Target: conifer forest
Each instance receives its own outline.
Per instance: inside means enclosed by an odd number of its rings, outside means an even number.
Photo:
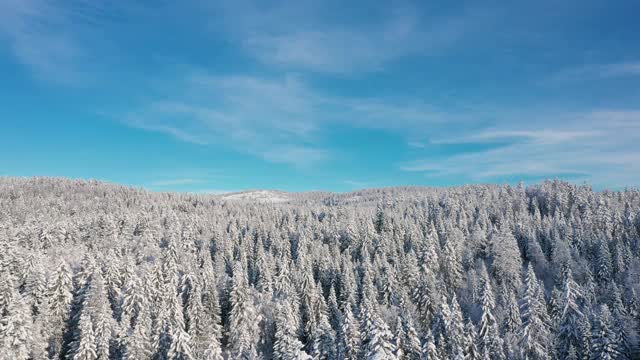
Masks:
[[[146,359],[376,359],[531,359],[640,359],[640,190],[598,190],[555,180],[532,185],[472,185],[446,188],[402,187],[364,190],[350,193],[278,193],[278,198],[157,192],[96,181],[0,177],[0,359],[62,359],[67,360]]]

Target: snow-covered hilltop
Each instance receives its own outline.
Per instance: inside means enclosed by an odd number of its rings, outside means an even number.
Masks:
[[[286,202],[291,200],[289,196],[286,192],[279,191],[265,190],[253,190],[251,191],[247,191],[231,193],[220,195],[220,199],[221,198],[225,200],[238,201],[251,201],[269,203],[275,203]]]
[[[290,193],[264,190],[221,195],[158,193],[105,183],[45,178],[0,178],[0,358],[18,359],[452,359],[640,359],[638,332],[640,328],[640,191],[634,190],[593,192],[589,187],[551,181],[532,186],[480,185],[445,188],[404,187],[366,190],[342,194],[322,192]]]

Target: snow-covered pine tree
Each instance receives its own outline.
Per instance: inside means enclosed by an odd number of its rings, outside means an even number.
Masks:
[[[130,328],[125,338],[125,348],[123,353],[123,357],[125,360],[146,359],[151,358],[152,353],[151,330],[151,320],[148,308],[144,305],[137,313],[136,318],[137,318],[135,326],[131,329]]]
[[[393,341],[393,335],[387,325],[378,313],[376,308],[368,296],[365,297],[361,306],[361,332],[363,340],[362,343],[362,356],[368,360],[391,360],[396,359]]]
[[[316,306],[314,311],[318,326],[317,327],[311,354],[314,359],[321,360],[328,360],[336,357],[335,335],[333,329],[332,329],[328,319],[326,306],[323,299],[321,298],[316,301]]]
[[[49,283],[48,287],[47,300],[49,324],[46,325],[52,330],[51,333],[52,338],[49,341],[49,350],[50,356],[55,357],[60,353],[63,341],[62,336],[65,332],[67,328],[67,322],[70,316],[70,308],[73,297],[73,289],[71,273],[69,268],[66,262],[61,261],[54,272],[49,278]]]
[[[192,360],[197,359],[193,356],[190,344],[191,340],[190,336],[184,328],[180,326],[174,326],[172,330],[171,336],[172,340],[171,345],[169,349],[168,356],[169,359],[182,360]]]
[[[27,360],[31,358],[31,347],[33,340],[32,325],[32,321],[28,302],[19,293],[15,286],[15,282],[12,275],[5,271],[0,272],[0,291],[2,302],[0,305],[0,354],[0,358],[5,359]]]
[[[124,285],[123,298],[121,307],[122,311],[121,322],[125,328],[134,327],[136,326],[139,316],[140,311],[146,306],[149,299],[145,295],[143,285],[139,276],[132,270],[126,270],[130,273]],[[133,266],[130,264],[125,265],[128,267]]]
[[[462,267],[457,248],[456,249],[457,244],[455,244],[453,238],[447,241],[443,250],[443,256],[441,259],[442,266],[441,271],[447,285],[450,291],[456,291],[460,287],[462,279],[463,273]]]
[[[489,282],[485,280],[483,288],[481,300],[481,306],[482,312],[479,325],[478,340],[482,354],[486,358],[500,360],[505,358],[503,347],[503,342],[499,334],[497,322],[493,314],[493,310],[495,307],[495,302],[492,288]]]
[[[297,339],[297,326],[296,321],[292,314],[290,304],[284,302],[279,305],[277,312],[274,351],[274,359],[279,360],[295,360],[312,359],[309,355],[305,353],[303,344]]]
[[[396,354],[399,359],[404,359],[415,360],[420,359],[421,351],[421,342],[417,331],[414,326],[411,314],[405,306],[399,309],[400,313],[397,320],[395,336],[395,344]],[[406,304],[408,300],[404,299],[401,303]],[[402,353],[402,356],[397,355]]]
[[[476,329],[474,325],[471,321],[467,321],[465,327],[465,339],[464,360],[481,360],[482,356],[477,346],[477,336]]]
[[[528,359],[547,359],[549,355],[548,347],[549,333],[545,319],[546,306],[540,302],[540,294],[542,290],[532,267],[528,264],[525,274],[521,292],[520,311],[522,318],[522,324],[518,333],[521,356]]]
[[[80,316],[77,330],[74,336],[73,342],[71,344],[71,350],[67,353],[67,358],[71,360],[96,360],[98,359],[96,343],[96,339],[91,318],[88,312],[83,312]]]
[[[517,288],[520,284],[519,276],[522,265],[520,253],[517,242],[511,231],[503,226],[500,230],[494,232],[491,236],[491,270],[499,283],[503,283],[510,287]]]
[[[509,359],[515,357],[518,350],[518,338],[517,334],[522,324],[521,319],[520,310],[513,290],[502,288],[509,293],[503,295],[504,302],[503,307],[505,311],[503,318],[501,330],[502,337],[504,340],[506,354]]]
[[[557,338],[558,354],[563,357],[567,357],[569,353],[569,348],[573,347],[574,351],[581,353],[580,340],[581,336],[580,332],[579,323],[581,319],[584,315],[580,308],[580,302],[583,295],[579,286],[573,279],[573,275],[570,268],[566,268],[563,276],[564,280],[561,297],[559,304],[560,313],[560,317],[558,321],[559,326]]]
[[[92,321],[96,347],[96,355],[99,360],[108,360],[110,357],[110,348],[112,339],[114,335],[115,323],[109,302],[104,280],[99,269],[95,269],[94,273],[91,277],[91,281],[84,296],[84,301],[82,309],[82,313],[88,313]]]
[[[606,305],[601,305],[600,310],[597,315],[592,340],[591,359],[596,360],[621,360],[625,358],[619,336],[615,331],[613,327],[613,320],[610,311]]]
[[[359,355],[361,348],[361,342],[360,325],[358,324],[358,320],[353,313],[351,303],[348,302],[343,305],[343,318],[341,332],[342,336],[342,340],[338,345],[338,355],[350,359],[355,358]]]
[[[421,360],[441,360],[440,351],[438,350],[436,342],[431,333],[427,328],[427,334],[422,344],[422,355]]]
[[[256,359],[258,356],[256,347],[258,342],[258,326],[259,320],[252,300],[251,290],[248,285],[246,272],[241,262],[237,261],[233,268],[233,276],[230,295],[231,309],[227,331],[229,355],[236,359]]]

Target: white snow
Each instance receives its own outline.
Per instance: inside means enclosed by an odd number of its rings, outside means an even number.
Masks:
[[[279,203],[286,202],[291,200],[287,193],[279,191],[263,190],[255,190],[251,191],[246,191],[221,195],[221,198],[226,200],[233,201],[249,201],[263,203]]]

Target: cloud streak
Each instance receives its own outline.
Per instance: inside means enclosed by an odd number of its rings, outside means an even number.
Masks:
[[[128,125],[168,134],[180,140],[202,145],[222,144],[273,163],[292,165],[299,168],[316,166],[331,161],[337,151],[324,145],[331,128],[336,125],[389,131],[409,138],[407,147],[417,157],[400,164],[403,171],[422,172],[430,178],[464,176],[472,181],[494,181],[503,177],[560,176],[590,181],[595,185],[637,183],[640,170],[636,147],[640,140],[640,111],[632,109],[598,109],[575,112],[563,111],[536,113],[530,109],[507,109],[483,106],[468,106],[458,111],[444,111],[440,107],[414,99],[408,99],[401,103],[393,103],[389,99],[337,97],[318,91],[298,77],[215,76],[198,70],[184,76],[186,83],[170,96],[143,105],[139,111],[130,114]],[[469,151],[453,155],[429,156],[428,151],[444,146],[470,147]]]
[[[11,49],[17,60],[31,69],[37,77],[53,78],[58,81],[65,82],[77,77],[75,64],[84,54],[69,31],[66,14],[57,6],[47,1],[39,0],[7,0],[0,3],[0,30],[10,44]]]
[[[138,129],[166,134],[178,140],[200,145],[221,145],[278,164],[287,164],[302,168],[318,165],[330,160],[336,154],[325,146],[327,133],[335,126],[386,130],[401,134],[419,135],[429,133],[444,132],[450,126],[474,124],[476,120],[474,114],[445,112],[422,100],[416,99],[394,102],[384,98],[335,96],[316,90],[300,77],[291,75],[275,76],[215,75],[199,70],[191,69],[179,77],[183,81],[168,80],[165,85],[165,91],[139,106],[134,110],[118,117],[124,124]]]
[[[553,83],[590,81],[597,80],[605,80],[636,77],[640,76],[640,61],[628,61],[626,62],[622,62],[603,64],[594,64],[574,67],[562,70],[550,76],[548,80]]]
[[[185,81],[179,86],[141,105],[137,109],[119,117],[124,124],[139,129],[167,134],[179,140],[199,145],[223,144],[241,152],[258,157],[273,163],[293,165],[300,168],[318,165],[330,160],[336,154],[324,146],[327,134],[333,125],[390,130],[403,134],[407,132],[415,134],[435,129],[442,129],[452,124],[473,122],[472,118],[465,114],[452,114],[440,111],[430,104],[414,100],[396,103],[376,98],[360,98],[338,97],[318,91],[296,76],[286,75],[279,77],[237,76],[215,76],[205,72],[194,70],[182,76]]]
[[[303,84],[294,77],[274,78],[261,78],[242,76],[228,76],[216,77],[205,73],[194,71],[184,77],[188,80],[180,86],[179,91],[142,105],[140,109],[125,115],[122,119],[127,125],[145,130],[165,133],[178,139],[200,145],[223,144],[242,152],[259,157],[274,163],[289,164],[301,167],[309,166],[323,162],[330,156],[327,150],[318,148],[315,144],[319,110],[322,101]]]
[[[240,44],[249,55],[268,65],[291,70],[306,70],[315,72],[347,74],[383,70],[386,64],[403,57],[420,54],[429,54],[439,52],[454,44],[481,22],[479,17],[463,11],[461,14],[432,16],[422,12],[410,2],[398,2],[389,7],[379,8],[373,5],[351,10],[342,3],[318,3],[302,1],[297,4],[278,2],[267,8],[253,1],[238,1],[232,5],[226,4],[214,7],[213,12],[224,14],[224,21],[217,23],[216,29],[225,33]],[[335,19],[337,11],[344,12],[345,20]],[[373,15],[366,21],[362,21],[362,11]]]
[[[640,110],[597,110],[580,113],[565,113],[557,114],[544,123],[537,123],[543,130],[529,128],[513,124],[503,129],[493,129],[474,134],[467,134],[434,143],[464,145],[482,143],[500,140],[507,140],[506,144],[485,150],[436,158],[418,159],[404,163],[401,167],[405,171],[422,172],[429,177],[447,177],[464,176],[476,181],[491,181],[501,177],[540,177],[562,176],[576,180],[588,181],[597,186],[622,186],[632,184],[637,185],[640,174],[640,152],[637,145],[640,141]]]
[[[187,178],[176,178],[178,179],[160,180],[152,181],[148,186],[155,187],[170,187],[178,185],[186,185],[199,184],[205,181],[201,179]]]

